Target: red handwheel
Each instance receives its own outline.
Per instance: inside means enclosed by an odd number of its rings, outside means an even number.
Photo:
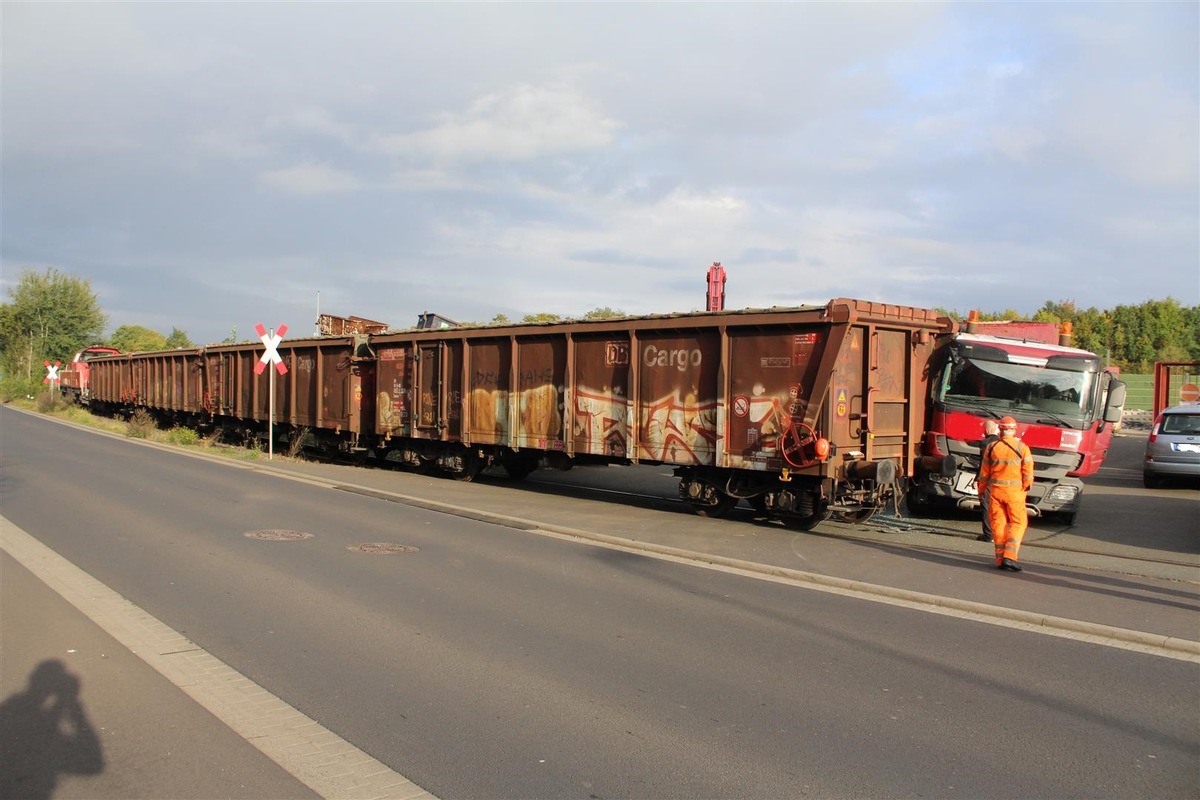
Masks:
[[[829,444],[827,440],[817,436],[813,429],[803,422],[793,422],[787,429],[782,438],[781,451],[786,463],[795,468],[803,468],[824,460],[828,456]]]

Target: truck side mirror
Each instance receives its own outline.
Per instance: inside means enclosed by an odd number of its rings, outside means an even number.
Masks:
[[[1121,421],[1127,393],[1127,386],[1124,382],[1113,378],[1109,386],[1106,403],[1102,417],[1105,422],[1116,423]]]

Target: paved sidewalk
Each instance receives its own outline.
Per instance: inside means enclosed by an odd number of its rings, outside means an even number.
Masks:
[[[0,550],[0,693],[5,701],[0,721],[4,766],[0,784],[0,797],[8,799],[71,798],[121,799],[135,797],[184,798],[304,798],[317,796],[98,626],[8,554]]]
[[[54,797],[118,798],[139,797],[188,798],[383,798],[398,800],[430,800],[430,794],[247,679],[73,565],[0,516],[0,629],[5,633],[0,663],[0,690],[4,697],[0,725],[4,767],[0,772],[0,799],[25,800]]]

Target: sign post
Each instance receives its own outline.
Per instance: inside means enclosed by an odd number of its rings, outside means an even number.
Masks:
[[[49,384],[51,393],[53,395],[60,380],[58,374],[59,368],[62,366],[61,361],[56,360],[52,365],[48,360],[43,362],[47,370],[47,374],[43,382]]]
[[[273,328],[269,333],[260,322],[255,329],[265,347],[265,351],[254,368],[255,375],[260,375],[266,369],[269,364],[274,366],[269,377],[268,459],[273,461],[273,432],[275,401],[275,373],[282,375],[287,374],[287,368],[278,352],[277,348],[287,331],[287,325],[280,325],[277,331]]]

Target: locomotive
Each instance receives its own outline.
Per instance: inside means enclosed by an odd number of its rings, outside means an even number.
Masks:
[[[108,346],[94,345],[77,352],[70,363],[62,367],[59,376],[59,386],[62,396],[68,401],[80,404],[88,404],[91,398],[90,387],[90,361],[94,358],[104,355],[120,355],[120,350]]]
[[[281,443],[301,439],[325,451],[373,457],[470,481],[486,467],[498,467],[517,480],[538,468],[598,464],[669,464],[679,479],[679,496],[700,514],[719,518],[743,500],[759,511],[806,530],[831,516],[862,522],[900,494],[900,486],[918,467],[927,473],[945,468],[941,460],[921,457],[929,379],[927,365],[938,336],[950,332],[953,322],[931,310],[836,298],[823,306],[715,311],[563,322],[387,330],[381,325],[339,328],[339,334],[286,340],[276,347],[284,368],[271,382],[262,371],[259,343],[219,344],[192,349],[92,356],[87,403],[101,411],[124,413],[143,408],[165,425],[180,424],[233,437],[275,437]]]

